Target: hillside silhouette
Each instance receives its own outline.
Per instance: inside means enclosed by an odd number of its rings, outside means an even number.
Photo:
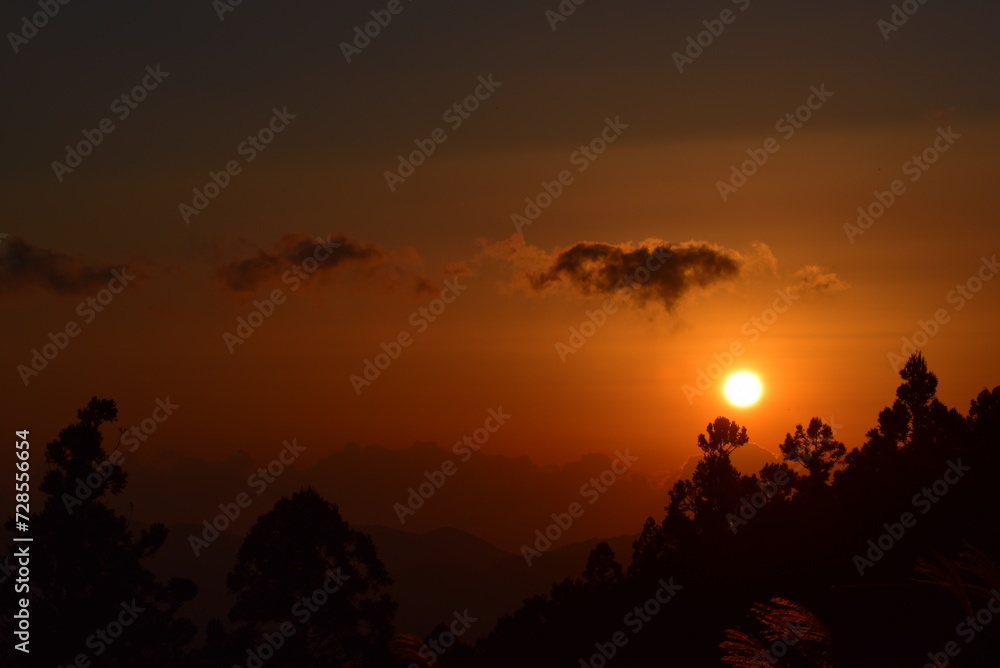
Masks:
[[[659,517],[635,517],[635,541],[618,539],[551,553],[530,568],[523,559],[459,530],[443,529],[425,534],[347,524],[335,502],[309,487],[283,497],[254,523],[239,545],[225,537],[204,558],[217,579],[198,587],[180,565],[182,546],[163,524],[138,526],[106,502],[128,486],[127,471],[110,461],[100,428],[118,417],[114,400],[93,398],[46,448],[48,471],[35,498],[32,527],[41,559],[33,560],[31,606],[36,637],[31,658],[40,665],[73,665],[80,655],[102,666],[397,666],[401,667],[756,666],[996,666],[1000,651],[1000,538],[995,517],[1000,434],[1000,386],[980,391],[963,414],[936,399],[937,379],[919,352],[907,359],[892,404],[881,410],[861,447],[850,449],[820,417],[796,423],[777,447],[783,458],[748,476],[732,465],[731,456],[751,441],[748,428],[720,415],[694,438],[702,454],[692,474],[672,485]],[[122,615],[122,609],[138,610],[112,642],[92,641],[94,633]],[[106,472],[89,496],[67,506],[79,480],[98,470]],[[14,590],[4,586],[1,622],[7,637],[13,637]],[[489,601],[491,610],[508,609],[498,620],[473,610],[475,600]],[[574,576],[551,581],[567,561],[575,561]],[[8,666],[16,654],[8,642],[0,652]],[[446,609],[465,594],[469,603]]]

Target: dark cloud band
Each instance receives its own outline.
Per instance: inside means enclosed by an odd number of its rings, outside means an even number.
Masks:
[[[563,281],[586,295],[598,294],[608,295],[620,290],[623,284],[627,284],[635,290],[640,302],[657,301],[671,311],[691,289],[708,287],[737,277],[746,261],[737,252],[703,242],[690,242],[674,244],[658,241],[648,241],[638,245],[617,245],[582,241],[556,255],[547,268],[539,272],[527,274],[529,286],[535,290],[541,290]]]
[[[39,289],[61,295],[80,295],[104,287],[114,266],[91,266],[70,255],[33,245],[16,235],[4,241],[0,255],[0,294],[8,294],[35,289]]]

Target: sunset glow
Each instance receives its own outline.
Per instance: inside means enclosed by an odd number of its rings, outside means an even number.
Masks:
[[[1000,148],[999,2],[903,0],[835,3],[741,0],[612,3],[569,0],[485,2],[183,0],[153,3],[5,2],[6,49],[0,283],[6,325],[0,335],[5,540],[36,555],[32,568],[0,553],[8,613],[0,614],[0,636],[30,624],[32,665],[90,665],[90,639],[117,624],[123,601],[144,611],[94,668],[383,667],[503,668],[693,666],[803,666],[938,665],[955,641],[959,610],[994,610],[983,597],[1000,583],[1000,524],[992,520],[1000,450],[1000,230],[995,182]],[[1000,620],[954,660],[964,666],[1000,666]],[[955,573],[995,575],[958,593]],[[0,646],[0,668],[18,650]],[[12,564],[32,574],[15,584]]]
[[[740,407],[750,406],[758,401],[762,393],[762,384],[759,378],[751,372],[743,371],[730,375],[724,384],[724,393],[729,402]]]

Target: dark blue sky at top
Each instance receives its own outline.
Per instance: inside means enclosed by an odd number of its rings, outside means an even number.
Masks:
[[[6,40],[0,66],[7,93],[3,146],[5,170],[19,178],[49,177],[49,160],[67,143],[108,114],[109,102],[141,80],[145,66],[159,63],[171,76],[129,120],[129,139],[100,156],[122,174],[143,166],[188,163],[231,150],[233,136],[259,128],[272,106],[288,105],[308,130],[279,149],[310,160],[348,161],[388,153],[439,124],[442,109],[471,92],[478,75],[493,73],[504,85],[503,94],[490,101],[499,120],[466,131],[465,149],[558,145],[590,132],[595,120],[613,110],[635,121],[634,137],[720,135],[772,124],[776,110],[801,104],[810,85],[825,83],[844,100],[817,122],[824,124],[877,124],[909,120],[938,109],[959,108],[965,116],[993,116],[998,112],[996,27],[1000,11],[994,3],[929,1],[885,42],[875,22],[891,14],[891,3],[752,2],[742,13],[733,2],[617,2],[589,0],[553,32],[544,14],[558,2],[480,3],[414,0],[348,65],[338,45],[385,3],[273,2],[246,0],[220,22],[210,0],[176,2],[68,4],[15,55]],[[737,20],[681,75],[670,55],[726,8],[734,9]],[[0,16],[4,32],[19,29],[21,16],[38,10],[34,2],[7,3]]]

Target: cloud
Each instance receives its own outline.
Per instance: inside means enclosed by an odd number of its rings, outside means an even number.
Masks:
[[[269,248],[258,248],[251,254],[242,258],[220,261],[214,274],[231,290],[237,292],[253,291],[270,282],[277,281],[297,264],[308,275],[338,273],[345,282],[372,281],[388,289],[407,282],[420,294],[433,289],[433,281],[415,272],[422,262],[418,254],[411,250],[389,251],[378,244],[359,241],[343,236],[312,237],[302,234],[290,233],[281,237]],[[316,268],[309,271],[314,263]]]
[[[77,295],[92,292],[105,286],[108,282],[113,266],[91,266],[72,256],[32,245],[20,237],[15,236],[4,240],[0,257],[0,293],[9,294],[36,288],[62,295]]]
[[[753,241],[750,245],[754,252],[754,255],[750,256],[747,266],[748,273],[760,274],[778,278],[778,264],[777,259],[767,245],[761,242]]]
[[[683,298],[695,289],[706,288],[738,278],[743,270],[761,263],[766,267],[773,257],[762,243],[755,246],[756,256],[748,257],[736,251],[703,241],[675,243],[652,239],[637,243],[612,244],[599,242],[579,242],[566,249],[550,254],[524,243],[520,234],[493,244],[483,244],[483,252],[479,255],[505,260],[513,266],[517,282],[530,291],[540,292],[561,286],[585,296],[599,295],[636,297],[639,304],[657,303],[672,311]]]
[[[818,265],[808,265],[794,273],[795,284],[789,288],[788,292],[805,297],[811,297],[831,295],[848,290],[850,285],[837,277],[835,273],[826,271]]]

